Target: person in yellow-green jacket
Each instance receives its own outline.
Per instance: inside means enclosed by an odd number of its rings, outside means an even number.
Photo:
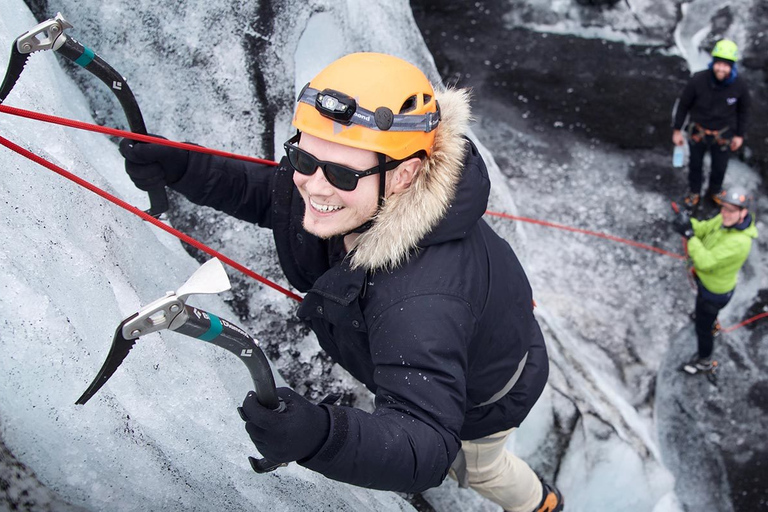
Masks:
[[[751,199],[746,190],[736,188],[720,191],[714,200],[720,205],[720,214],[710,219],[702,221],[685,217],[679,218],[675,224],[675,230],[688,239],[688,254],[694,268],[698,290],[694,315],[698,346],[698,353],[690,362],[683,366],[683,370],[691,374],[712,371],[713,367],[712,356],[714,341],[713,331],[719,311],[731,300],[737,281],[737,274],[745,262],[751,249],[752,241],[758,234],[754,219],[749,210]]]

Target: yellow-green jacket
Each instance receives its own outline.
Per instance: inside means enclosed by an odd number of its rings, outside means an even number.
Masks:
[[[748,215],[746,219],[741,224],[727,228],[722,226],[722,215],[719,214],[713,218],[703,221],[691,219],[694,235],[688,242],[688,252],[697,274],[703,286],[712,293],[723,294],[727,293],[734,289],[736,285],[738,272],[746,260],[751,249],[752,239],[757,237],[758,233],[752,216]]]

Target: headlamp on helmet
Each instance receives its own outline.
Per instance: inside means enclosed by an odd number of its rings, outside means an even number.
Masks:
[[[315,100],[315,107],[322,115],[335,121],[346,125],[350,124],[352,117],[356,111],[357,105],[355,99],[341,92],[330,89],[325,89],[321,92],[317,93]]]

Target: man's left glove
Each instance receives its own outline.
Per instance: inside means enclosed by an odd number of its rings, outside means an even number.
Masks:
[[[686,212],[682,211],[678,213],[673,223],[673,229],[678,233],[688,239],[694,236],[694,232],[692,226],[689,215]]]
[[[246,423],[246,429],[251,439],[261,454],[272,462],[279,463],[298,461],[312,457],[319,451],[330,433],[330,420],[328,412],[322,407],[310,402],[290,388],[282,387],[277,389],[278,397],[284,401],[286,406],[282,412],[273,411],[261,405],[254,392],[249,392],[238,411],[241,417]]]

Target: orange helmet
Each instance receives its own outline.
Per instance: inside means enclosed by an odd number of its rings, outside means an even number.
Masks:
[[[325,140],[383,154],[397,160],[409,157],[421,151],[431,155],[437,126],[440,120],[439,108],[430,82],[418,68],[400,58],[378,53],[353,53],[336,60],[319,73],[300,93],[293,119],[293,125],[299,130]]]

